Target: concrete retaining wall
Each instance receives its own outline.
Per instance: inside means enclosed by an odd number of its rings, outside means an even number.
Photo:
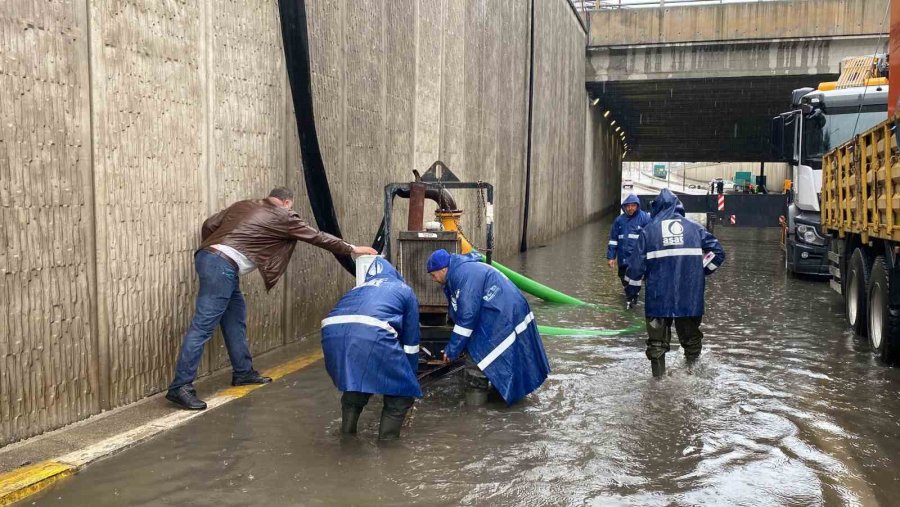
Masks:
[[[299,167],[299,149],[282,48],[277,2],[212,0],[198,2],[75,0],[25,2],[14,0],[0,3],[0,323],[0,445],[56,428],[163,390],[170,379],[177,350],[191,316],[196,285],[192,262],[203,218],[237,200],[262,196],[273,186],[286,184],[296,189],[298,212],[311,219]],[[384,184],[410,180],[412,168],[425,169],[436,159],[443,159],[462,179],[490,181],[496,185],[497,258],[516,253],[522,233],[528,115],[531,3],[512,0],[307,1],[317,128],[340,222],[348,241],[368,244],[380,220]],[[540,243],[586,220],[618,195],[619,158],[599,117],[588,109],[584,85],[584,35],[565,0],[535,1],[535,105],[530,240]],[[320,319],[352,281],[326,252],[300,244],[285,280],[267,294],[256,273],[241,279],[248,306],[248,334],[254,354],[315,334]],[[217,336],[210,343],[201,370],[205,373],[229,364],[222,342]],[[478,196],[459,196],[466,210],[478,210]],[[464,225],[477,232],[483,224],[469,217]]]

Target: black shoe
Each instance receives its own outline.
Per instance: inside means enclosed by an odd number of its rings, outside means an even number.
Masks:
[[[627,299],[626,304],[626,310],[629,310],[633,308],[637,305],[638,299],[637,297],[635,297]]]
[[[207,404],[198,398],[195,393],[192,386],[184,385],[175,390],[169,390],[165,397],[168,400],[182,408],[190,410],[203,410],[207,408]]]
[[[239,377],[233,377],[232,386],[250,385],[257,384],[267,384],[273,381],[271,377],[262,376],[257,372],[252,372],[252,373]]]

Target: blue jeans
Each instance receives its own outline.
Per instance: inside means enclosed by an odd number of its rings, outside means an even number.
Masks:
[[[209,252],[202,250],[195,254],[195,267],[200,281],[194,317],[188,330],[184,337],[175,371],[175,377],[168,389],[173,390],[192,383],[196,376],[206,342],[210,339],[216,326],[220,324],[233,370],[233,376],[237,378],[253,372],[252,359],[246,338],[246,306],[240,289],[238,271],[228,261]]]

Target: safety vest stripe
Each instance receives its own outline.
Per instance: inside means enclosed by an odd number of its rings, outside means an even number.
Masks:
[[[477,364],[478,368],[483,371],[514,343],[517,335],[523,333],[527,328],[528,324],[534,320],[534,316],[533,313],[529,313],[521,323],[517,325],[512,333],[508,336],[483,359]]]
[[[642,280],[632,280],[626,276],[625,275],[624,279],[628,284],[634,286],[638,286],[638,287],[642,286]]]
[[[380,328],[390,333],[396,338],[398,335],[397,331],[388,323],[366,315],[343,315],[339,316],[329,317],[322,321],[322,328],[330,325],[349,324],[359,324],[376,327]]]
[[[408,354],[418,354],[419,350],[419,345],[404,345],[403,348],[405,353]]]
[[[507,349],[512,345],[516,337],[516,332],[514,331],[507,337],[493,350],[481,361],[477,365],[479,369],[483,371]]]
[[[703,256],[702,248],[677,248],[673,249],[669,249],[646,252],[646,259],[651,259],[675,256]]]
[[[630,239],[638,239],[639,237],[639,235],[637,234],[629,234],[628,237]]]
[[[618,244],[618,242],[613,240],[610,240],[609,243],[609,245],[613,246],[617,246]]]
[[[463,327],[459,325],[455,325],[452,332],[460,335],[465,337],[469,337],[473,334],[473,330]]]
[[[516,334],[522,334],[525,330],[530,322],[532,322],[534,319],[533,313],[530,312],[526,317],[520,324],[516,326],[515,330]]]

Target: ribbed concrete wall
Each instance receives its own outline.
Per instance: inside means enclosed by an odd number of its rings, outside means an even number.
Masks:
[[[535,1],[533,118],[530,216],[528,220],[528,245],[539,243],[583,222],[585,217],[600,211],[604,204],[589,196],[599,196],[601,191],[600,180],[584,174],[594,170],[592,164],[584,164],[585,144],[584,130],[587,101],[584,91],[585,66],[583,54],[579,54],[579,49],[585,46],[586,36],[566,2],[549,2]],[[574,170],[578,167],[585,167],[582,171]]]
[[[264,195],[271,186],[287,184],[296,189],[299,213],[311,218],[299,169],[299,149],[282,48],[276,1],[207,0],[200,2],[81,0],[29,2],[12,0],[0,3],[0,293],[0,445],[61,426],[163,390],[171,376],[177,350],[192,313],[197,283],[191,260],[203,218],[236,200]],[[315,107],[321,144],[339,218],[348,241],[370,243],[380,219],[384,184],[411,179],[410,171],[442,158],[461,178],[495,183],[498,257],[516,252],[522,232],[528,108],[530,2],[471,0],[349,2],[318,0],[308,2]],[[535,1],[536,58],[531,240],[541,242],[585,220],[617,192],[604,186],[618,177],[620,156],[611,150],[596,113],[588,114],[584,86],[584,35],[564,0]],[[315,333],[319,320],[352,281],[325,252],[300,244],[285,280],[266,294],[256,273],[241,280],[248,304],[248,337],[256,354]],[[229,361],[218,336],[209,345],[202,372],[226,366]],[[464,226],[478,238],[477,198],[459,196],[470,217]]]

